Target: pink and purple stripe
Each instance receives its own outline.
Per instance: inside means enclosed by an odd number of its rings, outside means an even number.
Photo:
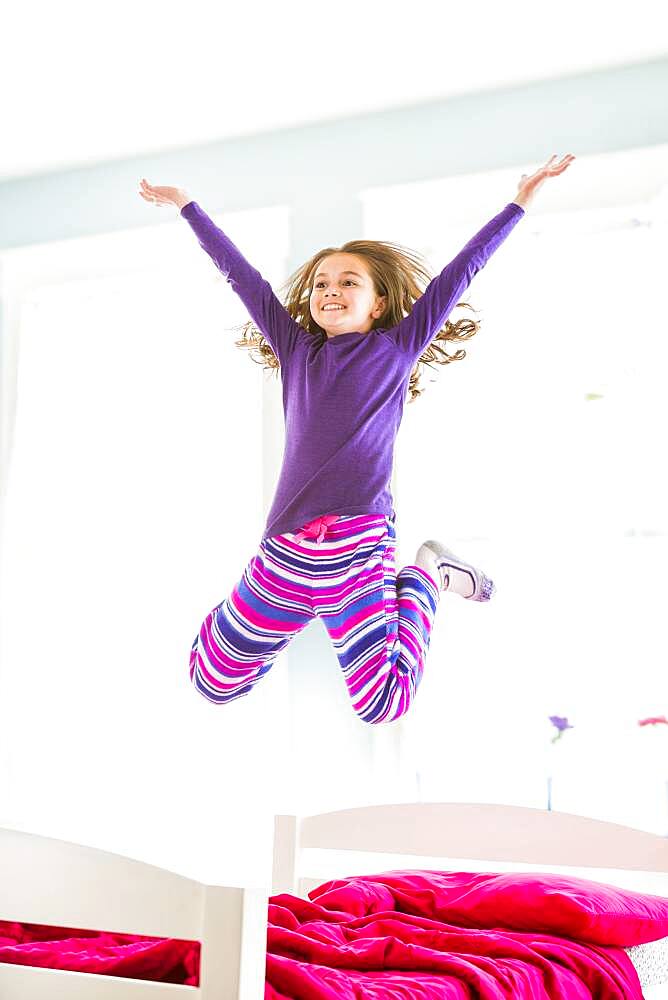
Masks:
[[[229,597],[207,615],[190,651],[190,677],[197,690],[212,703],[224,704],[249,693],[291,639],[316,617],[321,617],[337,654],[354,710],[367,723],[392,722],[409,709],[422,678],[440,592],[430,577],[418,566],[407,566],[396,574],[394,515],[366,514],[316,520],[298,531],[265,538]]]

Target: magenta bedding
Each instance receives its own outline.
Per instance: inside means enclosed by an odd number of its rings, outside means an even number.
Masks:
[[[668,934],[668,900],[584,880],[537,873],[494,874],[423,871],[400,871],[326,882],[309,894],[310,902],[283,894],[270,899],[267,968],[265,1000],[437,1000],[640,1000],[642,993],[636,969],[623,947],[658,939]]]
[[[326,882],[310,893],[308,901],[285,893],[269,898],[265,1000],[508,1000],[643,1000],[638,975],[624,948],[668,936],[668,899],[578,879],[537,873],[496,874],[431,871],[398,871]],[[198,986],[200,943],[0,921],[0,961]]]
[[[0,962],[82,972],[199,986],[200,943],[196,942],[72,928],[52,927],[36,924],[0,921]]]

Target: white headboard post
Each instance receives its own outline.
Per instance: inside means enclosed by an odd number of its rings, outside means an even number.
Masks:
[[[267,932],[267,891],[214,886],[207,886],[205,892],[201,942],[200,988],[202,1000],[262,1000],[264,994],[266,953],[264,945]]]
[[[204,1000],[264,1000],[268,898],[267,888],[250,889],[209,885],[149,864],[91,847],[12,829],[0,829],[0,917],[5,920],[202,942],[199,995]],[[0,963],[0,997],[30,1000],[34,997],[55,998],[145,996],[157,994],[158,984],[141,980],[120,981],[118,977],[50,970]]]
[[[299,834],[299,825],[298,818],[293,815],[276,815],[274,823],[274,841],[272,887],[273,894],[284,893],[294,893],[296,889],[296,868]]]

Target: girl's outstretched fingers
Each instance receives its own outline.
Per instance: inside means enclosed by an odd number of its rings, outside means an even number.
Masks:
[[[189,197],[186,190],[170,186],[156,186],[148,184],[145,178],[141,178],[139,193],[145,200],[161,207],[165,205],[175,205],[179,208],[188,203]]]
[[[563,173],[576,157],[572,154],[565,155],[559,162],[555,162],[558,154],[553,154],[544,165],[529,176],[523,174],[518,185],[518,193],[514,200],[524,208],[529,203],[545,181],[549,178]]]
[[[154,187],[147,182],[145,178],[142,178],[140,183],[141,187],[139,193],[145,200],[160,207],[167,203],[161,196],[159,189]]]
[[[572,154],[567,154],[557,163],[553,163],[556,158],[557,154],[553,154],[547,162],[543,169],[548,171],[550,175],[554,175],[562,173],[576,157]]]

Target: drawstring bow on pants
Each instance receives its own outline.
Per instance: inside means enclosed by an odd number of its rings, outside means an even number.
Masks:
[[[301,540],[304,538],[315,538],[318,544],[322,542],[330,526],[339,519],[340,515],[326,515],[321,517],[316,518],[305,525],[295,534],[295,540]]]

